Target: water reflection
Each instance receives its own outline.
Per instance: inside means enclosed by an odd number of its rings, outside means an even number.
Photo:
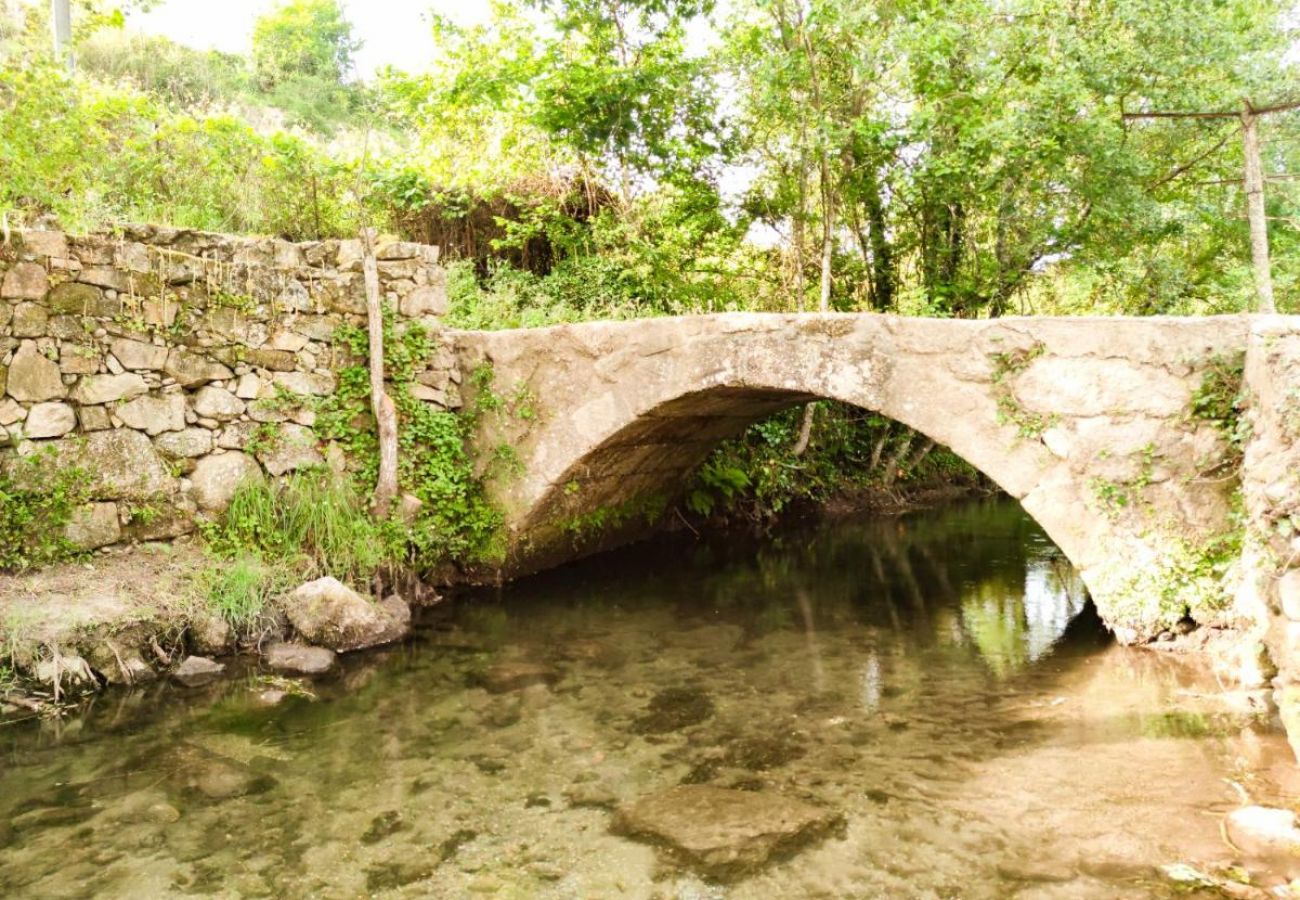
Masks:
[[[1195,670],[1174,659],[1109,645],[1068,565],[1016,505],[995,501],[880,522],[838,523],[760,544],[726,540],[639,547],[494,591],[472,594],[426,616],[407,645],[348,659],[342,674],[272,708],[261,707],[257,672],[195,693],[158,686],[103,696],[72,722],[0,730],[0,896],[39,896],[840,897],[1151,896],[1151,867],[1175,859],[1213,859],[1224,853],[1214,816],[1229,798],[1226,776],[1262,791],[1278,786],[1280,740],[1253,713],[1224,710]],[[678,784],[700,784],[796,798],[843,814],[844,831],[725,884],[709,884],[655,848],[610,832],[611,808]]]

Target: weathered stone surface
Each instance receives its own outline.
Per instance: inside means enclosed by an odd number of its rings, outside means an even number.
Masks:
[[[83,405],[95,405],[134,399],[146,393],[149,387],[140,375],[132,373],[124,373],[119,375],[93,375],[85,376],[78,380],[72,391],[72,399]]]
[[[334,578],[324,577],[297,587],[283,602],[283,608],[291,624],[302,637],[311,643],[341,652],[359,649],[397,640],[404,636],[406,628],[390,611],[355,592]]]
[[[60,349],[59,369],[62,373],[68,375],[86,375],[98,373],[100,366],[100,359],[98,351],[92,346],[81,345],[65,342]]]
[[[72,407],[65,403],[55,402],[43,402],[32,406],[24,423],[23,435],[29,439],[44,439],[60,437],[75,429],[77,424],[76,414]]]
[[[335,386],[335,380],[333,376],[328,374],[295,372],[280,372],[274,374],[273,379],[275,384],[293,393],[310,396],[326,396],[333,393]]]
[[[201,656],[187,656],[172,674],[173,679],[188,687],[197,687],[210,683],[220,677],[225,668],[224,664],[218,663]]]
[[[92,285],[75,282],[66,282],[55,286],[49,293],[46,303],[51,313],[79,316],[112,317],[120,311],[120,303],[108,300],[101,289]]]
[[[77,410],[78,420],[83,431],[90,432],[107,430],[112,427],[108,411],[105,407],[93,406],[89,407],[81,407]]]
[[[156,448],[165,456],[175,459],[197,458],[210,452],[212,448],[212,432],[202,428],[184,428],[183,403],[182,406],[182,429],[159,435],[154,442]]]
[[[125,338],[113,340],[110,347],[112,353],[127,370],[160,370],[165,367],[168,356],[168,348]]]
[[[1300,621],[1300,569],[1291,569],[1279,578],[1276,589],[1281,609],[1284,615],[1292,621]]]
[[[67,390],[62,380],[58,365],[39,352],[35,342],[25,340],[15,355],[8,371],[7,384],[7,393],[17,400],[25,402],[37,402],[67,397]]]
[[[86,549],[94,549],[115,543],[121,538],[121,530],[117,505],[112,502],[100,502],[86,505],[75,510],[65,530],[65,538],[76,546]]]
[[[1286,864],[1291,870],[1300,867],[1300,827],[1295,813],[1291,810],[1258,806],[1248,806],[1231,811],[1224,821],[1227,838],[1250,859]]]
[[[710,877],[727,878],[743,876],[777,856],[790,853],[833,832],[844,821],[838,814],[774,792],[733,790],[703,785],[680,785],[643,798],[618,809],[612,827],[616,832],[662,844]]]
[[[201,610],[191,618],[187,635],[192,648],[197,654],[211,655],[224,653],[234,645],[235,637],[233,630],[227,620],[220,615],[205,610]]]
[[[83,437],[65,438],[57,444],[59,464],[84,470],[87,474],[93,496],[100,499],[151,500],[170,493],[174,486],[174,480],[146,436],[129,428],[91,433]]]
[[[26,417],[27,413],[26,409],[17,402],[11,398],[5,397],[0,400],[0,426],[8,426],[21,421]]]
[[[277,671],[308,675],[318,675],[327,673],[334,668],[337,654],[326,648],[295,643],[275,643],[262,650],[262,661],[265,666]]]
[[[213,381],[229,379],[234,375],[227,366],[203,356],[177,348],[172,348],[169,353],[164,368],[165,373],[185,387],[193,387]]]
[[[202,388],[198,391],[193,400],[193,409],[199,416],[223,421],[236,418],[245,411],[245,404],[233,394],[227,390],[209,385]]]
[[[23,302],[14,307],[11,324],[11,332],[16,337],[39,337],[45,335],[47,330],[49,317],[47,310],[41,304],[33,302]]]
[[[129,286],[127,275],[119,270],[106,266],[95,266],[84,268],[76,278],[79,282],[107,289],[124,292],[128,290]]]
[[[117,416],[127,426],[144,431],[152,436],[168,432],[179,432],[185,428],[185,412],[186,408],[184,399],[179,393],[160,396],[142,396],[118,407],[115,411]]]
[[[224,449],[233,449],[240,450],[244,449],[252,437],[257,426],[255,422],[241,422],[227,423],[221,430],[216,439],[217,447]]]
[[[1143,367],[1121,359],[1066,358],[1045,356],[1037,360],[1015,380],[1015,396],[1026,409],[1037,413],[1074,416],[1095,416],[1112,413],[1129,414],[1138,413],[1155,416],[1171,416],[1186,410],[1190,401],[1191,386],[1187,381],[1155,367]]]
[[[264,478],[262,471],[254,459],[243,453],[233,451],[201,458],[190,476],[194,498],[200,510],[208,513],[224,511],[239,486],[247,480]]]
[[[310,428],[288,423],[278,425],[276,434],[269,446],[258,453],[258,458],[269,474],[277,477],[298,469],[321,465],[325,462],[317,447],[318,441],[314,432]]]
[[[27,230],[22,233],[22,247],[24,251],[41,257],[63,259],[68,259],[69,251],[66,235],[62,231],[39,230]]]
[[[39,300],[45,297],[49,287],[49,280],[46,271],[41,265],[31,262],[18,262],[4,274],[3,280],[0,280],[0,298],[20,300]]]
[[[242,354],[243,360],[252,366],[272,371],[291,372],[296,369],[296,361],[294,353],[284,350],[278,350],[265,348],[247,349]]]
[[[418,287],[401,300],[400,307],[401,313],[409,317],[419,317],[431,315],[438,316],[445,315],[448,308],[448,303],[445,284]]]
[[[235,394],[239,398],[245,400],[254,400],[258,397],[263,388],[263,381],[255,374],[250,372],[239,377]]]

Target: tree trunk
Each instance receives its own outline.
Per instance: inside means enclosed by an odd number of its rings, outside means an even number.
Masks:
[[[888,443],[892,430],[892,426],[890,422],[886,422],[882,433],[874,445],[872,451],[869,464],[868,473],[874,473],[878,469],[884,450]]]
[[[902,443],[889,458],[884,473],[883,484],[887,487],[892,486],[897,477],[902,460],[906,457],[917,433],[909,430],[907,435]]]
[[[378,273],[371,228],[363,228],[361,237],[363,253],[363,274],[366,297],[369,344],[369,372],[373,414],[376,419],[380,461],[372,508],[374,515],[381,519],[387,518],[397,491],[398,447],[397,442],[397,421],[395,405],[386,392],[384,370],[383,313],[381,305]]]
[[[1258,311],[1262,313],[1275,313],[1276,309],[1271,278],[1262,166],[1257,128],[1257,118],[1248,105],[1241,115],[1245,164],[1245,185],[1253,265],[1259,305]]]

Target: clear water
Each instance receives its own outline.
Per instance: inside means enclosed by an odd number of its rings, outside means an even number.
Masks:
[[[253,670],[205,690],[156,685],[103,695],[74,719],[0,727],[0,895],[8,897],[824,897],[1139,897],[1163,895],[1153,867],[1178,860],[1210,865],[1231,858],[1219,835],[1219,816],[1237,800],[1230,780],[1261,791],[1281,765],[1281,740],[1250,715],[1225,708],[1194,668],[1171,656],[1109,645],[1067,563],[1014,503],[980,502],[893,520],[828,525],[757,544],[732,539],[636,547],[493,591],[465,595],[423,616],[412,639],[398,648],[348,657],[343,673],[268,707],[268,683]],[[610,833],[611,807],[682,782],[779,792],[840,811],[843,831],[727,883],[712,883],[646,844]],[[495,693],[484,688],[516,663],[542,664],[547,682]]]

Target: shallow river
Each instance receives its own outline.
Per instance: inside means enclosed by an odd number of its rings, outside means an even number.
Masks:
[[[1225,707],[1198,671],[1172,655],[1110,646],[1068,564],[1015,504],[989,501],[888,520],[827,525],[760,543],[673,541],[631,549],[429,610],[404,646],[348,658],[343,673],[268,707],[268,682],[254,670],[198,691],[163,685],[102,695],[78,717],[0,727],[0,896],[13,897],[311,896],[800,898],[805,897],[1164,897],[1155,866],[1180,861],[1206,864],[1230,859],[1218,825],[1241,791],[1268,794],[1289,769],[1282,740],[1249,714]],[[840,814],[837,828],[760,866],[712,881],[668,850],[612,833],[613,809],[683,782],[795,798]]]

